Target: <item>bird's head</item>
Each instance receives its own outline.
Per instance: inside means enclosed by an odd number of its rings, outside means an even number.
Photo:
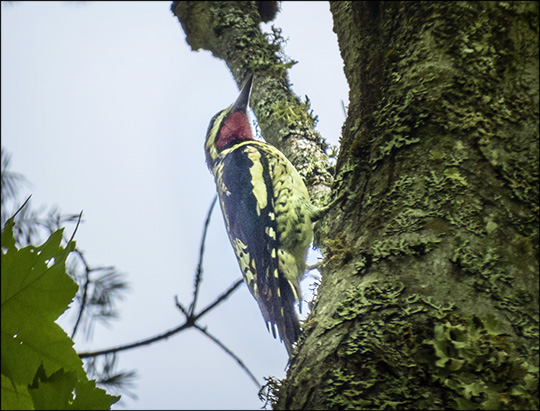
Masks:
[[[252,140],[253,136],[247,113],[253,77],[251,73],[245,82],[240,94],[234,103],[229,107],[219,112],[212,117],[208,128],[205,145],[206,154],[208,166],[211,168],[221,151],[245,140]]]

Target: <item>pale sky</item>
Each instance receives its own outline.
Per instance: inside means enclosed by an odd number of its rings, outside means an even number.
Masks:
[[[147,338],[178,326],[184,318],[174,305],[175,294],[186,306],[190,300],[205,216],[216,189],[205,162],[203,144],[210,117],[236,100],[238,90],[226,65],[206,51],[191,52],[180,24],[170,11],[170,2],[2,2],[1,27],[1,125],[2,147],[12,155],[11,170],[21,173],[32,183],[21,194],[21,199],[32,192],[33,208],[57,206],[64,214],[84,212],[84,221],[75,237],[90,266],[114,266],[125,275],[132,289],[119,304],[120,318],[107,327],[96,325],[92,341],[85,341],[79,332],[75,348],[80,351],[103,349]],[[190,329],[167,340],[119,354],[119,370],[137,370],[136,388],[137,400],[124,396],[122,405],[114,405],[114,409],[261,409],[257,388],[235,361],[199,331]],[[338,144],[344,117],[342,104],[348,105],[348,90],[328,2],[284,2],[276,21],[261,26],[267,32],[274,23],[288,40],[284,52],[298,63],[289,71],[293,91],[303,99],[307,95],[319,120],[317,128],[330,144]],[[268,332],[257,304],[244,284],[227,301],[200,322],[242,359],[262,384],[265,377],[284,378],[287,359],[285,347]],[[202,309],[241,276],[225,231],[220,209],[216,206],[208,233],[204,274],[198,305]],[[70,332],[72,324],[67,317],[60,321]]]

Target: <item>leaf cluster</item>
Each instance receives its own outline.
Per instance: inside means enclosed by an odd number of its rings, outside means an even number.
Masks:
[[[75,338],[77,331],[83,331],[84,338],[90,339],[96,321],[108,325],[111,320],[118,317],[117,302],[128,288],[128,284],[124,278],[124,274],[117,271],[115,267],[93,267],[87,261],[82,250],[75,246],[65,261],[67,273],[78,285],[77,292],[69,313],[74,324],[71,333],[71,339]],[[2,189],[1,206],[1,226],[6,226],[8,216],[13,215],[13,237],[14,245],[19,248],[43,243],[48,238],[67,225],[80,222],[82,214],[63,214],[58,208],[51,208],[48,212],[42,207],[36,209],[31,206],[31,198],[27,199],[24,206],[20,206],[19,195],[22,187],[32,185],[23,175],[10,169],[11,157],[2,146],[1,159],[1,185]],[[105,356],[98,361],[84,360],[84,366],[90,378],[95,380],[98,385],[117,394],[121,392],[133,397],[136,396],[127,390],[133,386],[134,371],[114,371],[117,364],[116,354]],[[62,244],[69,244],[68,240],[60,235]]]
[[[79,288],[66,272],[66,258],[75,247],[75,242],[69,241],[66,247],[61,246],[63,229],[56,230],[41,246],[17,247],[14,232],[14,220],[12,216],[6,223],[1,235],[2,263],[1,288],[1,403],[2,409],[108,409],[120,397],[110,396],[103,390],[96,387],[95,381],[88,380],[82,361],[73,348],[73,342],[55,321],[67,308]]]

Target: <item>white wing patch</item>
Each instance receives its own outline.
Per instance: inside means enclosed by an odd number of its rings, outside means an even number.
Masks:
[[[267,207],[267,191],[263,176],[263,167],[260,161],[261,155],[259,151],[255,148],[250,146],[246,146],[244,150],[247,154],[248,158],[254,163],[250,168],[251,177],[251,181],[253,188],[253,194],[255,195],[257,202],[257,214],[261,216],[261,210]]]

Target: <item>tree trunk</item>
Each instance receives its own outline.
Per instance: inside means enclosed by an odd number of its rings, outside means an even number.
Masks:
[[[339,192],[351,192],[347,201],[324,221],[328,224],[321,236],[326,250],[322,281],[315,306],[305,328],[305,339],[280,390],[277,408],[294,409],[431,409],[440,408],[473,409],[538,409],[538,57],[538,3],[430,2],[335,2],[330,3],[350,91],[350,104],[338,162],[336,184]]]
[[[350,104],[342,138],[333,191],[344,198],[317,227],[317,243],[325,253],[321,286],[285,380],[272,386],[276,398],[275,409],[415,408],[493,409],[497,408],[538,409],[538,117],[538,4],[534,2],[335,2],[330,3],[350,91]],[[264,137],[286,154],[307,180],[314,196],[324,193],[329,180],[323,144],[310,123],[308,110],[289,92],[286,77],[287,64],[276,57],[280,44],[262,41],[254,2],[174,2],[173,7],[193,48],[205,47],[226,61],[239,83],[249,71],[257,71],[260,80],[252,100]]]

